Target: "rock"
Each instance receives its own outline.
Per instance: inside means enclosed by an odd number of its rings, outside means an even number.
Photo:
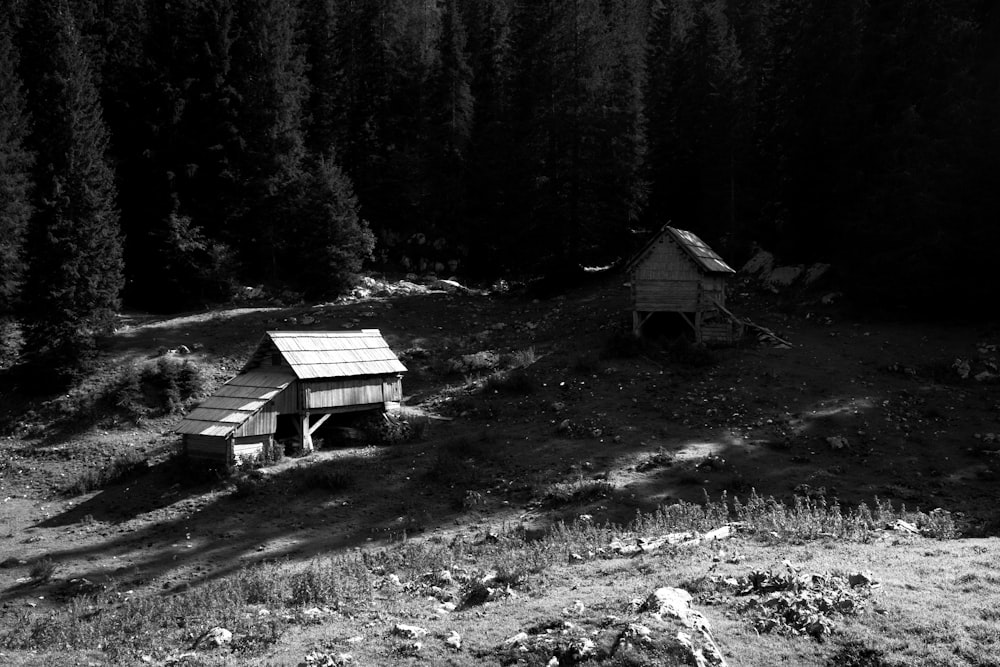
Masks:
[[[843,293],[837,292],[832,292],[825,295],[821,298],[821,303],[824,305],[831,305],[841,298]]]
[[[464,355],[458,359],[452,361],[451,367],[453,372],[463,373],[477,371],[494,370],[500,363],[500,354],[487,350],[472,354]]]
[[[353,657],[350,653],[328,654],[317,651],[313,651],[306,655],[304,662],[298,667],[341,667],[353,663]]]
[[[875,583],[872,574],[868,572],[851,573],[848,577],[848,582],[852,587],[863,586],[871,586]]]
[[[979,382],[985,382],[992,381],[1000,377],[996,374],[989,371],[983,371],[974,375],[974,379]]]
[[[921,534],[916,525],[901,519],[897,519],[894,523],[889,526],[889,529],[896,531],[917,535]]]
[[[830,448],[836,451],[843,449],[850,447],[847,439],[841,436],[826,437],[826,442],[829,444]]]
[[[686,618],[690,611],[690,603],[693,598],[686,590],[668,587],[661,587],[648,596],[640,611],[650,611],[654,616],[661,617],[665,614],[675,618],[682,619]]]
[[[971,371],[970,364],[967,360],[955,359],[952,366],[961,379],[967,379],[969,376]]]
[[[457,631],[451,630],[444,640],[445,645],[452,649],[457,651],[461,650],[462,644],[462,639],[460,635]]]
[[[220,627],[214,627],[202,635],[195,643],[195,647],[203,643],[216,648],[230,644],[234,638],[232,632],[227,629]]]
[[[520,632],[515,635],[505,640],[503,643],[504,647],[510,648],[522,646],[531,638],[526,632]]]
[[[463,293],[468,292],[468,289],[456,281],[447,279],[436,279],[429,284],[429,287],[434,290],[439,290],[451,293]],[[443,270],[443,265],[440,270]]]
[[[13,557],[9,557],[0,562],[0,568],[7,569],[22,566],[27,564],[27,561],[19,559]]]
[[[177,355],[187,355],[191,354],[191,350],[188,346],[181,344],[176,350]]]
[[[557,431],[560,433],[569,433],[572,429],[573,425],[570,419],[564,419],[558,424]]]
[[[802,275],[804,271],[803,266],[783,266],[774,268],[764,280],[769,287],[776,288],[785,288],[790,286],[798,280]]]
[[[418,626],[402,624],[396,624],[393,629],[393,634],[411,640],[417,640],[427,635],[428,631]]]
[[[310,325],[316,323],[316,318],[309,315],[305,315],[300,320],[301,324],[306,325]]]
[[[805,272],[803,277],[803,281],[806,286],[812,285],[829,272],[831,265],[824,263],[817,263],[810,266]]]
[[[551,404],[551,411],[558,413],[566,409],[566,404],[563,402],[557,401]]]
[[[741,272],[748,275],[769,274],[774,264],[775,259],[773,254],[763,250],[760,250],[743,265]]]

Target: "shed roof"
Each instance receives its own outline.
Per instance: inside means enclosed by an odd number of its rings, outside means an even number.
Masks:
[[[648,256],[658,240],[666,234],[673,239],[701,270],[710,273],[732,274],[736,271],[731,267],[703,241],[692,232],[665,225],[660,231],[655,234],[651,238],[627,265],[626,270],[630,271]]]
[[[272,371],[251,370],[240,374],[226,382],[210,397],[205,400],[182,420],[174,432],[183,434],[225,437],[241,426],[296,379],[294,375],[278,370]]]
[[[378,329],[366,329],[358,331],[332,332],[318,331],[293,332],[287,331],[267,332],[257,351],[272,344],[287,362],[298,379],[337,378],[370,375],[394,375],[407,370],[390,348]]]

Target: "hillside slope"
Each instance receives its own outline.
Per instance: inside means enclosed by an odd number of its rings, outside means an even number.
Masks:
[[[100,637],[109,627],[80,621],[95,600],[119,611],[150,604],[149,618],[206,590],[205,600],[221,602],[220,589],[240,590],[255,565],[280,568],[276,582],[319,568],[328,574],[344,566],[371,585],[361,603],[347,604],[348,595],[292,594],[291,617],[233,651],[193,651],[189,664],[298,663],[314,648],[350,653],[360,665],[412,661],[479,664],[517,659],[497,646],[532,624],[571,618],[575,598],[584,606],[577,624],[599,631],[603,616],[627,617],[630,601],[664,585],[691,589],[733,664],[766,664],[775,650],[800,664],[989,664],[997,600],[995,498],[1000,390],[984,373],[996,368],[995,330],[850,320],[846,314],[807,300],[779,304],[741,285],[732,308],[794,343],[788,350],[760,342],[732,349],[702,350],[672,339],[638,346],[627,335],[626,295],[620,276],[604,275],[554,298],[432,290],[372,282],[354,300],[311,306],[245,308],[156,320],[137,316],[112,339],[101,369],[65,395],[31,403],[8,387],[0,475],[3,566],[0,579],[6,660],[41,665],[29,650],[68,645],[81,662],[168,662],[234,609],[255,614],[267,608],[245,599],[228,610],[210,608],[126,647],[107,646]],[[417,440],[392,446],[332,442],[309,458],[290,458],[255,475],[200,481],[176,463],[171,428],[180,416],[148,410],[136,424],[120,400],[122,379],[165,358],[199,366],[204,394],[235,372],[266,329],[379,328],[410,369],[404,381],[406,411],[423,430]],[[722,547],[711,545],[628,558],[603,550],[614,536],[587,526],[622,525],[665,504],[719,499],[723,494],[809,501],[883,507],[862,531],[763,529],[759,516]],[[806,637],[760,639],[731,603],[721,581],[763,569],[782,570],[784,560],[815,574],[872,572],[882,613],[847,619],[840,639],[822,645]],[[442,615],[414,579],[421,561],[469,575],[450,592],[461,603],[476,575],[510,569],[507,595]],[[395,623],[416,622],[442,634],[457,623],[466,648],[454,653],[427,638],[423,654],[390,634]],[[100,472],[137,453],[152,463],[111,484],[70,498],[59,491],[109,477]],[[968,538],[938,543],[925,536],[882,531],[901,515],[936,535],[953,521]],[[657,525],[660,531],[716,528],[730,520],[718,512],[693,525]],[[75,618],[73,636],[38,626],[47,617]],[[564,542],[536,541],[561,521],[576,525]],[[932,628],[948,615],[964,631],[940,638]],[[898,515],[903,505],[942,512]],[[524,660],[548,662],[528,647]]]

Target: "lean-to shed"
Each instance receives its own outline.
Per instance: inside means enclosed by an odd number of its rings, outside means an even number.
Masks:
[[[189,413],[175,431],[182,434],[185,450],[189,456],[230,462],[261,455],[273,442],[280,415],[295,415],[294,423],[302,448],[312,450],[312,435],[332,414],[370,410],[385,410],[402,400],[401,377],[406,370],[377,329],[340,332],[267,332],[240,373],[220,387],[214,394]]]
[[[697,342],[732,342],[742,335],[742,323],[726,309],[726,288],[735,271],[726,262],[695,234],[666,225],[654,235],[626,266],[626,272],[629,277],[634,334],[641,335],[643,326],[653,314],[665,312],[677,313],[693,328]]]

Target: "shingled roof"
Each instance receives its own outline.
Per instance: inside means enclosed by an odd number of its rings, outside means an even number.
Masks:
[[[659,239],[665,234],[670,236],[701,269],[709,273],[722,273],[731,274],[736,272],[729,265],[702,240],[692,232],[665,225],[660,231],[654,234],[651,238],[626,266],[626,271],[630,271],[647,256]]]
[[[254,367],[262,354],[269,354],[275,351],[287,362],[298,379],[335,378],[370,375],[393,375],[406,372],[406,368],[398,359],[377,329],[366,329],[358,331],[335,332],[313,331],[268,331],[246,369]]]
[[[277,369],[273,371],[250,370],[231,379],[223,385],[211,396],[202,402],[184,418],[174,432],[182,434],[225,437],[245,423],[259,410],[295,380],[294,375]]]

